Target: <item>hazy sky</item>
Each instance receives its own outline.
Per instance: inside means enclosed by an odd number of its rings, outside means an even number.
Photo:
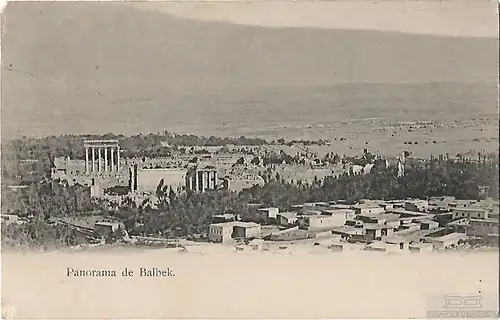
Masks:
[[[154,10],[193,19],[223,21],[241,24],[280,27],[315,27],[337,29],[362,29],[392,31],[441,35],[485,37],[498,37],[497,0],[455,0],[397,1],[393,0],[371,1],[361,0],[357,1],[339,0],[337,1],[278,1],[249,3],[244,1],[222,2],[169,3],[152,1],[147,3],[128,3],[137,8]]]
[[[293,103],[311,106],[307,99],[312,99],[314,87],[323,88],[345,83],[359,84],[367,83],[410,84],[444,82],[496,85],[498,76],[498,30],[496,0],[404,1],[385,0],[376,2],[362,1],[296,2],[286,1],[245,3],[241,2],[154,2],[72,3],[66,2],[10,3],[3,14],[2,61],[2,135],[44,135],[65,132],[122,132],[153,131],[176,125],[196,125],[211,115],[220,113],[211,124],[215,126],[243,116],[247,112],[255,115],[264,110],[279,110],[277,106],[289,104],[280,88],[296,88]],[[428,103],[440,107],[459,95],[472,94],[468,104],[495,105],[497,93],[484,95],[467,92],[461,86],[451,90],[438,89]],[[355,86],[338,93],[330,89],[321,100],[332,109],[357,103],[360,88]],[[412,108],[421,97],[414,93],[406,102],[396,102],[404,108]],[[386,97],[397,96],[398,86],[387,87]],[[271,120],[281,122],[281,110]],[[374,100],[381,98],[375,94],[365,98]],[[401,32],[352,31],[348,29]]]

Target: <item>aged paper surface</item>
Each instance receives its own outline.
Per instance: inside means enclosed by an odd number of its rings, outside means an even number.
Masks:
[[[245,2],[241,1],[121,2],[10,2],[2,13],[1,100],[1,276],[2,319],[156,319],[203,318],[216,319],[497,318],[499,296],[498,209],[498,10],[496,0],[456,1],[291,1]]]

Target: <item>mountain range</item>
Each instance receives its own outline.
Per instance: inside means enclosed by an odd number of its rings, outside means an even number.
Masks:
[[[3,13],[2,30],[2,136],[47,135],[66,133],[97,133],[112,132],[129,134],[165,130],[210,134],[216,128],[226,126],[236,127],[242,122],[256,127],[293,121],[336,121],[343,118],[347,109],[356,117],[366,117],[382,109],[416,112],[426,110],[468,114],[496,112],[498,95],[498,43],[497,39],[423,35],[377,31],[263,27],[239,25],[226,22],[190,20],[158,12],[142,10],[117,3],[87,2],[10,2]]]

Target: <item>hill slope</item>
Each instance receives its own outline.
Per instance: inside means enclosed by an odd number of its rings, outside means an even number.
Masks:
[[[492,39],[439,37],[381,32],[310,29],[262,28],[221,23],[186,20],[160,13],[138,10],[115,3],[9,3],[4,13],[2,51],[2,130],[4,135],[21,134],[55,134],[65,132],[108,132],[157,131],[171,126],[202,133],[229,122],[234,124],[243,121],[287,122],[289,116],[323,120],[327,109],[331,118],[345,116],[335,111],[356,108],[356,117],[379,107],[405,110],[446,108],[462,112],[473,110],[495,110],[496,94],[498,42]],[[375,87],[366,83],[386,83]]]

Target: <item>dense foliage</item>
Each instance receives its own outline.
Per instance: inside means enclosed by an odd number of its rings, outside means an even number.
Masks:
[[[85,159],[84,139],[115,139],[120,141],[120,145],[123,150],[123,157],[161,157],[170,156],[173,150],[178,150],[178,146],[219,146],[232,145],[243,146],[268,144],[265,140],[257,138],[249,138],[242,136],[238,138],[224,137],[207,137],[192,135],[183,135],[173,134],[165,131],[164,133],[141,134],[127,137],[123,135],[108,134],[100,135],[65,135],[40,138],[31,138],[25,137],[8,141],[2,143],[2,180],[13,180],[19,182],[34,172],[40,175],[37,180],[50,177],[50,173],[55,157],[69,157],[73,159]],[[32,165],[22,165],[22,161],[37,159]]]
[[[56,245],[77,243],[79,238],[65,227],[47,224],[51,217],[103,215],[113,215],[121,220],[131,234],[158,235],[173,237],[204,233],[214,214],[230,212],[238,213],[248,220],[254,218],[248,204],[253,203],[278,207],[282,210],[290,210],[291,205],[315,201],[347,200],[354,201],[361,199],[425,198],[433,196],[454,196],[461,199],[478,199],[488,196],[498,199],[498,155],[481,156],[474,160],[462,157],[451,159],[445,156],[422,161],[407,162],[403,176],[398,177],[397,168],[390,167],[364,174],[345,173],[339,176],[331,176],[322,180],[316,179],[311,183],[296,182],[286,182],[267,171],[264,185],[244,190],[238,194],[227,191],[212,191],[201,194],[191,193],[176,194],[173,190],[159,187],[157,191],[159,202],[157,206],[146,205],[138,206],[131,200],[115,207],[104,201],[92,199],[88,188],[79,185],[71,186],[50,181],[46,175],[53,157],[64,155],[78,157],[83,154],[83,136],[63,136],[58,138],[26,139],[13,141],[9,143],[10,152],[5,155],[10,160],[39,159],[28,165],[28,171],[39,173],[41,179],[36,183],[29,183],[27,188],[9,189],[2,178],[2,213],[12,213],[24,217],[32,217],[30,222],[20,225],[2,226],[2,240],[4,244],[15,243],[14,238],[30,246],[47,242]],[[234,139],[224,138],[206,138],[165,134],[161,136],[153,135],[129,137],[107,135],[84,138],[118,138],[130,154],[146,152],[150,156],[157,156],[154,151],[165,138],[168,143],[187,145],[226,143],[251,143],[245,138]],[[283,153],[263,159],[269,163],[293,162],[300,159]],[[20,166],[6,167],[7,163],[2,158],[2,177],[15,177]],[[341,161],[340,156],[331,154],[323,160],[335,163]],[[365,154],[361,162],[371,162],[373,155]],[[253,143],[265,143],[256,139]]]
[[[196,233],[203,233],[214,214],[230,212],[239,213],[245,219],[250,220],[254,218],[247,204],[252,203],[278,207],[282,210],[290,210],[292,205],[315,201],[348,200],[355,201],[363,198],[380,199],[405,198],[426,198],[432,196],[454,196],[461,199],[479,199],[490,196],[498,199],[498,160],[492,159],[480,163],[467,161],[463,159],[459,161],[441,158],[437,158],[429,161],[408,166],[404,176],[398,178],[396,168],[389,168],[366,174],[346,174],[336,177],[329,177],[323,180],[316,180],[310,184],[298,182],[292,183],[285,182],[276,177],[267,182],[264,186],[257,186],[244,190],[240,194],[224,191],[207,192],[202,194],[190,193],[177,195],[171,190],[159,191],[161,204],[157,209],[123,206],[117,214],[126,221],[126,225],[133,234],[160,234],[168,236],[184,236]],[[483,192],[482,186],[486,186],[487,192]]]
[[[12,224],[6,225],[2,224],[1,228],[2,244],[3,247],[21,249],[59,249],[69,246],[73,246],[85,243],[85,236],[68,226],[62,225],[53,225],[40,221],[34,221],[23,224]]]
[[[105,207],[105,202],[95,200],[91,199],[89,189],[80,185],[70,186],[48,181],[44,181],[40,183],[32,184],[28,188],[16,189],[2,188],[1,197],[2,213],[16,214],[21,217],[35,217],[41,219],[47,219],[50,217],[60,217],[72,215],[90,215],[102,212]]]

